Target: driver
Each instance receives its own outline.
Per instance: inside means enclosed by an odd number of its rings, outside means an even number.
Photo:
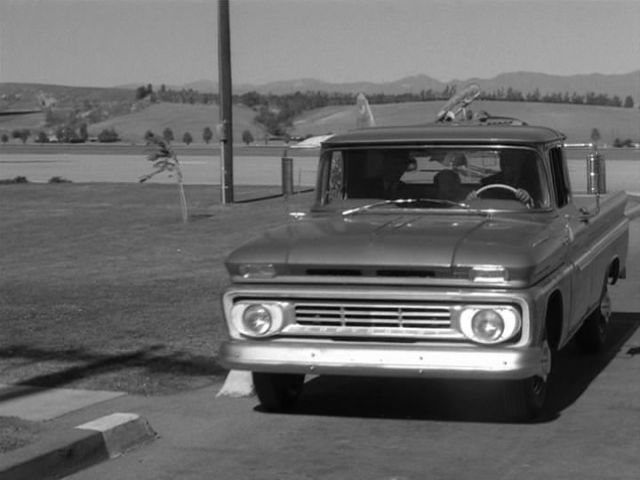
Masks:
[[[510,186],[516,189],[515,195],[518,200],[524,203],[533,203],[532,193],[537,193],[535,169],[530,168],[535,165],[535,160],[527,156],[525,152],[521,152],[510,150],[504,150],[500,156],[500,165],[501,171],[497,173],[484,178],[481,181],[482,186],[497,184],[502,184]],[[495,190],[490,193],[493,198],[513,198],[512,193]],[[479,196],[473,190],[467,197],[467,201],[475,200]]]
[[[394,152],[392,155],[386,154],[383,170],[384,170],[382,181],[383,183],[383,198],[392,199],[397,198],[405,183],[401,181],[402,176],[407,172],[416,170],[416,161],[408,156],[401,153],[398,154]]]

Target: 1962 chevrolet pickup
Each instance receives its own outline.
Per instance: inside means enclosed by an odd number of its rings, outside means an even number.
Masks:
[[[611,310],[607,286],[624,277],[628,240],[628,221],[624,215],[625,193],[604,194],[600,167],[589,169],[591,195],[573,195],[565,157],[565,137],[557,131],[505,119],[444,122],[412,127],[369,128],[331,137],[322,144],[314,205],[309,213],[234,250],[225,262],[233,284],[223,295],[223,307],[230,339],[221,346],[221,362],[230,369],[251,371],[257,395],[264,408],[277,411],[293,407],[303,388],[305,374],[326,374],[436,378],[483,379],[500,383],[505,413],[514,418],[532,417],[542,412],[554,354],[574,339],[587,352],[597,352],[604,346]],[[596,150],[588,155],[587,165],[600,165],[601,156]]]

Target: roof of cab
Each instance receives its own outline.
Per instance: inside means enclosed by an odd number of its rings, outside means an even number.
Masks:
[[[323,147],[353,146],[391,144],[415,144],[432,143],[446,144],[455,143],[478,144],[544,144],[553,142],[562,141],[566,138],[564,134],[550,128],[537,126],[517,125],[445,124],[430,124],[418,126],[384,127],[375,127],[356,130],[347,133],[335,135],[323,142]]]

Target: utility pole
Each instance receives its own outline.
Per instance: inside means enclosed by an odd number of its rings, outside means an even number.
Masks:
[[[221,204],[233,203],[233,141],[232,118],[232,92],[231,69],[230,36],[229,7],[229,0],[218,0],[218,43],[219,49],[218,53],[220,122],[218,128],[218,136],[220,140],[220,166]]]

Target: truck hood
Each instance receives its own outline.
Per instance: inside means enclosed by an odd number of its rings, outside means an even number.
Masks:
[[[521,219],[514,216],[490,218],[476,215],[368,214],[344,217],[314,218],[293,223],[267,232],[257,239],[235,250],[227,259],[227,267],[232,275],[237,275],[237,267],[242,264],[273,264],[280,275],[313,275],[441,277],[467,276],[469,267],[480,265],[501,265],[507,267],[512,274],[522,279],[544,270],[548,253],[556,249],[560,236],[552,234],[548,221]]]

